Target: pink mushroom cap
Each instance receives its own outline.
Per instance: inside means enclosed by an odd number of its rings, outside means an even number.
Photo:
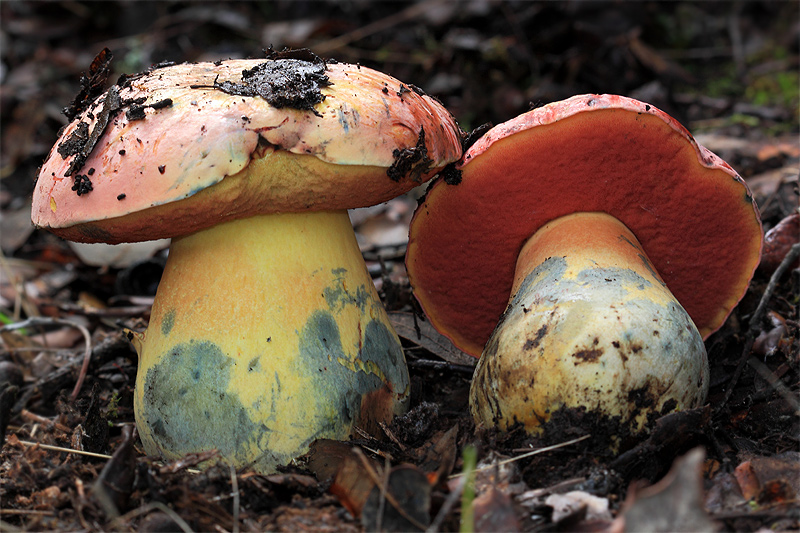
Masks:
[[[369,68],[346,64],[320,64],[292,59],[275,60],[232,60],[213,63],[189,63],[156,68],[113,86],[66,126],[41,168],[33,196],[32,223],[71,240],[89,242],[141,241],[188,234],[223,220],[268,213],[352,208],[378,204],[405,192],[435,175],[438,170],[461,156],[460,131],[450,114],[436,101],[415,88]],[[295,96],[297,76],[319,82],[301,90],[301,105],[285,104],[279,98]],[[241,89],[262,91],[254,95],[240,95]],[[278,97],[271,104],[261,92]]]

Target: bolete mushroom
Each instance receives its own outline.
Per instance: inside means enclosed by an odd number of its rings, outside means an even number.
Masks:
[[[417,299],[433,325],[463,350],[479,358],[471,387],[470,408],[477,423],[505,430],[520,422],[531,433],[538,433],[555,412],[563,408],[594,417],[592,422],[615,421],[636,435],[644,431],[648,417],[700,405],[707,396],[709,370],[703,340],[720,327],[745,292],[761,253],[762,233],[758,209],[743,179],[726,163],[700,145],[677,121],[649,104],[615,95],[581,95],[532,110],[490,130],[465,152],[460,166],[462,181],[434,181],[412,220],[407,257],[408,274]]]
[[[169,459],[215,447],[227,461],[268,472],[305,452],[315,438],[347,439],[356,425],[370,432],[407,406],[409,381],[403,352],[364,264],[346,209],[376,204],[412,189],[461,156],[459,129],[445,108],[421,91],[377,71],[355,65],[327,63],[311,55],[274,54],[268,59],[170,65],[125,78],[80,108],[41,168],[33,199],[33,224],[73,241],[114,243],[172,237],[169,255],[146,332],[132,338],[139,354],[135,399],[136,421],[146,452]]]

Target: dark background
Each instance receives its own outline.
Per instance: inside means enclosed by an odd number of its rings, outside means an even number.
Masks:
[[[80,74],[87,70],[93,56],[106,46],[114,52],[113,74],[138,72],[160,61],[194,61],[263,56],[266,48],[307,47],[321,56],[378,68],[439,98],[467,131],[486,122],[499,123],[535,106],[583,92],[616,93],[640,98],[671,113],[695,133],[720,128],[741,137],[778,135],[798,132],[798,3],[777,1],[701,2],[567,2],[427,0],[423,2],[286,0],[255,2],[158,2],[126,1],[2,2],[2,59],[2,185],[20,195],[30,191],[33,175],[66,119],[59,113],[77,91]]]
[[[800,3],[793,1],[669,2],[592,1],[544,2],[504,0],[181,2],[107,1],[34,2],[6,0],[0,1],[0,260],[0,319],[11,322],[38,315],[76,320],[90,329],[96,348],[111,338],[113,350],[96,352],[78,402],[65,401],[75,383],[75,373],[59,372],[82,357],[82,336],[72,327],[42,355],[30,336],[2,336],[0,383],[10,364],[22,374],[21,395],[44,382],[49,386],[23,404],[28,414],[12,411],[0,393],[0,428],[10,420],[6,444],[0,450],[0,510],[12,510],[0,521],[29,529],[108,530],[111,516],[91,497],[90,485],[102,476],[136,475],[122,511],[164,503],[199,530],[296,530],[327,525],[337,530],[359,531],[362,522],[348,514],[323,484],[301,472],[270,480],[240,472],[236,493],[228,469],[211,469],[199,475],[165,471],[140,454],[128,466],[9,444],[10,436],[69,447],[75,430],[94,436],[97,451],[111,453],[122,448],[122,428],[132,425],[131,396],[137,360],[119,327],[143,328],[160,271],[158,262],[121,270],[85,266],[64,242],[30,226],[30,197],[37,171],[67,120],[62,113],[79,89],[81,75],[104,46],[115,54],[109,82],[163,61],[199,61],[264,56],[266,48],[307,47],[320,56],[377,68],[440,99],[467,131],[486,123],[500,123],[534,107],[582,93],[618,93],[643,100],[673,114],[706,146],[729,162],[748,182],[759,205],[766,231],[797,209],[798,162],[800,158]],[[727,324],[706,342],[712,369],[709,418],[668,431],[686,446],[706,446],[706,499],[684,490],[697,513],[711,513],[719,526],[728,531],[796,528],[800,517],[775,504],[800,492],[776,493],[750,504],[734,499],[733,469],[759,456],[780,481],[797,478],[797,459],[784,456],[798,447],[796,405],[800,371],[797,305],[800,284],[797,273],[783,277],[769,301],[769,316],[750,330],[749,318],[764,294],[771,271],[760,270]],[[412,414],[392,426],[405,452],[384,443],[400,462],[420,464],[414,455],[432,437],[459,424],[458,438],[446,452],[459,457],[466,443],[479,442],[483,460],[491,450],[514,456],[534,442],[474,436],[466,406],[470,369],[452,365],[444,345],[413,346],[403,333],[415,394]],[[547,487],[581,475],[599,482],[589,492],[608,499],[617,512],[634,478],[658,479],[685,448],[655,442],[626,471],[590,449],[573,449],[520,462],[518,480],[528,488]],[[409,312],[410,293],[403,269],[403,247],[381,248],[380,235],[404,233],[414,202],[400,202],[360,215],[356,229],[365,237],[363,251],[389,310]],[[129,516],[120,526],[132,529],[178,528],[164,512]],[[753,354],[766,370],[747,366],[737,375],[743,347],[758,334]],[[458,530],[458,508],[449,514],[442,530]],[[241,495],[240,516],[232,516],[230,494]],[[555,529],[539,508],[540,527]],[[659,505],[671,514],[672,498]]]

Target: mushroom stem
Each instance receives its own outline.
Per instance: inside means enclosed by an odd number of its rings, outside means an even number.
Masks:
[[[363,262],[346,210],[260,216],[226,222],[173,241],[146,332],[135,339],[139,356],[135,403],[136,422],[147,454],[173,459],[188,453],[217,448],[223,458],[237,466],[253,464],[258,471],[269,472],[307,451],[310,443],[317,438],[347,439],[355,425],[370,432],[405,409],[409,391],[409,380],[403,352]]]
[[[709,370],[703,340],[689,316],[665,285],[632,232],[619,219],[603,213],[583,212],[558,218],[541,227],[524,245],[518,258],[510,303],[486,345],[476,369],[470,393],[471,412],[478,423],[506,430],[520,421],[530,433],[538,433],[554,412],[565,407],[616,419],[635,433],[643,431],[650,416],[701,405],[707,395]]]

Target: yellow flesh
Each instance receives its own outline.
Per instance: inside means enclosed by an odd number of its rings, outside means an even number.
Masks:
[[[507,310],[487,343],[477,367],[470,394],[471,410],[478,424],[505,429],[520,421],[530,433],[538,432],[554,411],[562,407],[584,408],[591,413],[617,418],[635,432],[641,430],[649,415],[698,406],[704,401],[708,386],[708,362],[703,342],[692,320],[662,282],[634,235],[618,219],[602,213],[579,213],[552,220],[528,240],[519,255],[512,294]]]
[[[404,410],[409,390],[408,374],[399,340],[390,325],[362,259],[346,211],[297,214],[263,215],[225,223],[173,241],[165,271],[159,286],[148,330],[135,341],[140,356],[135,402],[137,424],[147,453],[173,459],[186,453],[218,448],[224,458],[238,466],[253,463],[261,472],[268,472],[305,452],[315,438],[347,439],[355,425],[369,430]]]

